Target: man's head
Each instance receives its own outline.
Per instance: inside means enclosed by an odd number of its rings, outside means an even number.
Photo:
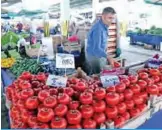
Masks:
[[[112,22],[115,17],[116,12],[115,11],[112,7],[107,7],[103,9],[102,15],[102,19],[103,23],[109,26]]]

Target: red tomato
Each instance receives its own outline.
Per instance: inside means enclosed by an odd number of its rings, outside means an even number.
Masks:
[[[70,100],[70,98],[67,94],[63,93],[60,93],[58,96],[58,103],[62,104],[66,104],[64,105],[69,104]]]
[[[108,105],[113,106],[118,104],[119,102],[119,94],[115,93],[107,93],[106,97],[106,101]]]
[[[6,87],[6,91],[5,89],[7,98],[9,100],[13,99],[12,98],[12,94],[14,90],[12,89],[14,89],[14,85],[9,85],[11,86]]]
[[[40,87],[36,88],[33,88],[35,95],[39,95],[37,94],[43,89]]]
[[[38,98],[42,103],[45,99],[46,98],[50,96],[50,93],[46,90],[41,90],[38,94]]]
[[[21,78],[25,80],[30,80],[32,76],[30,72],[24,72],[21,74]]]
[[[72,109],[77,109],[79,106],[79,101],[71,101],[69,104],[69,108]]]
[[[75,90],[78,91],[82,91],[83,92],[87,87],[85,83],[83,82],[78,82],[75,87]]]
[[[90,86],[83,92],[87,92],[93,94],[94,93],[93,89],[89,88],[92,86]]]
[[[96,113],[93,115],[93,119],[97,122],[96,123],[100,125],[100,124],[105,123],[106,119],[106,117],[104,113]]]
[[[67,125],[67,120],[66,122],[65,118],[59,117],[54,117],[51,122],[51,124],[50,124],[52,129],[65,129]]]
[[[121,82],[123,82],[127,87],[131,84],[130,83],[129,79],[125,79],[127,78],[121,80]]]
[[[139,73],[139,78],[142,79],[146,79],[150,76],[145,72],[141,72],[143,73]]]
[[[17,99],[21,99],[21,91],[19,90],[15,90],[15,94],[13,91],[12,96],[12,100]]]
[[[15,125],[15,129],[26,129],[27,128],[27,124],[25,123],[20,119],[18,120],[20,121],[16,120],[17,123]]]
[[[43,104],[39,104],[38,108],[38,112],[41,108],[45,108],[45,106]]]
[[[29,114],[28,112],[21,112],[21,117],[23,122],[27,123],[29,116],[28,118]]]
[[[42,108],[38,111],[37,118],[40,122],[41,122],[45,123],[51,121],[51,120],[54,116],[54,113],[52,109],[50,108]]]
[[[134,108],[130,110],[130,113],[131,117],[135,117],[139,115],[140,114],[140,110],[138,108]]]
[[[110,86],[112,87],[107,87],[106,90],[107,93],[111,92],[115,92],[116,91],[115,86]]]
[[[71,84],[77,84],[79,81],[80,80],[74,77],[70,79],[69,80]]]
[[[38,73],[38,75],[36,75],[36,79],[40,81],[43,81],[43,83],[46,79],[46,75],[43,73]]]
[[[143,91],[145,92],[142,92],[139,94],[141,98],[142,97],[145,101],[148,97],[148,96],[147,92]]]
[[[93,99],[92,94],[87,92],[84,92],[80,94],[80,98],[79,98],[81,103],[84,104],[91,104]]]
[[[20,112],[18,108],[15,106],[14,105],[11,109],[10,114],[11,118],[14,118],[12,119],[19,117],[20,116]]]
[[[137,94],[140,93],[141,89],[139,85],[137,84],[132,84],[130,87],[133,93],[133,94]]]
[[[121,64],[120,63],[115,61],[114,63],[114,67],[117,68],[121,67]]]
[[[106,111],[105,111],[108,118],[112,119],[116,117],[118,113],[117,107],[113,106],[115,107],[106,107]]]
[[[160,65],[159,68],[160,71],[162,71],[162,65]]]
[[[91,119],[85,119],[83,122],[83,128],[86,129],[96,129],[96,121],[95,121]]]
[[[58,94],[58,90],[55,88],[51,88],[50,87],[49,92],[51,96],[56,95]]]
[[[139,69],[138,72],[139,73],[146,72],[147,74],[148,70],[147,68],[141,68],[143,69]]]
[[[125,84],[121,82],[122,83],[117,84],[116,87],[116,92],[121,93],[125,90],[126,86]]]
[[[138,107],[137,108],[142,112],[147,108],[147,105],[145,104],[141,104],[136,106]]]
[[[105,101],[101,100],[100,101],[94,100],[93,103],[93,107],[95,112],[104,112],[106,108],[106,104]]]
[[[20,85],[19,85],[22,90],[24,89],[31,88],[31,84],[27,81],[23,81],[25,82],[21,82]]]
[[[94,94],[94,95],[97,100],[101,100],[105,98],[106,94],[106,92],[104,88],[98,87],[100,88],[96,88]]]
[[[23,100],[18,100],[16,104],[16,106],[20,109],[25,107],[25,104]]]
[[[129,76],[130,83],[136,83],[138,80],[138,76],[132,75]]]
[[[157,85],[150,85],[152,86],[147,86],[147,92],[152,95],[158,95],[159,94],[159,90]]]
[[[26,100],[25,105],[27,109],[37,109],[37,108],[39,104],[38,98],[35,96],[31,96],[33,97],[30,97]]]
[[[144,80],[146,81],[148,86],[149,86],[154,84],[154,80],[150,78]]]
[[[43,101],[43,105],[46,107],[51,108],[55,107],[57,103],[57,100],[55,96],[50,96],[44,99],[46,100]]]
[[[117,116],[114,120],[115,127],[117,128],[121,128],[125,123],[125,118],[121,116]]]
[[[54,111],[57,116],[61,117],[65,115],[67,113],[68,109],[66,105],[62,104],[58,104],[55,108]]]
[[[144,103],[143,102],[143,98],[138,95],[134,95],[133,98],[134,103],[137,105]]]
[[[162,83],[160,82],[156,84],[158,87],[160,93],[162,93]]]
[[[69,110],[67,113],[67,119],[68,123],[73,125],[78,124],[81,122],[82,115],[81,115],[80,111],[76,110]]]
[[[35,129],[49,129],[49,125],[45,123],[37,122],[39,123],[35,123],[37,124],[32,128]]]
[[[141,90],[144,90],[146,88],[147,84],[147,82],[143,80],[138,80],[138,83],[137,83],[141,88]]]
[[[127,108],[125,103],[121,102],[123,103],[120,103],[117,105],[118,113],[123,114],[121,113],[125,113]]]
[[[125,102],[125,103],[127,107],[127,109],[132,109],[134,106],[134,101],[132,100],[128,100],[126,101]]]
[[[119,93],[119,102],[125,101],[124,100],[124,94],[123,93]]]
[[[51,88],[47,85],[43,85],[42,88],[43,90],[47,90]]]
[[[129,120],[130,119],[130,115],[129,112],[126,112],[124,113],[120,116],[124,117],[125,121]]]
[[[66,128],[71,129],[81,129],[82,128],[80,124],[76,124],[78,125],[70,125]]]
[[[159,82],[160,81],[160,77],[156,75],[152,77],[155,83]]]
[[[82,116],[82,118],[91,118],[93,116],[94,110],[92,106],[88,105],[82,105],[81,104],[80,109]]]
[[[74,92],[73,88],[67,87],[65,88],[63,88],[64,93],[65,93],[70,96],[72,96]]]
[[[128,89],[124,90],[124,98],[128,100],[132,98],[133,96],[133,91],[131,89]]]
[[[30,97],[34,95],[34,93],[33,89],[29,88],[27,89],[25,89],[21,91],[21,99],[24,99],[25,100]]]
[[[157,69],[150,69],[149,72],[151,76],[159,76],[160,75],[160,71]]]
[[[32,88],[37,88],[39,86],[40,82],[38,81],[33,81],[31,82]]]
[[[35,127],[38,121],[36,116],[29,116],[27,122],[31,129],[32,127],[33,129],[34,125]]]

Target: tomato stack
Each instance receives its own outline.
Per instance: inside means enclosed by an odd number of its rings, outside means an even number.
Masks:
[[[41,73],[34,75],[28,72],[24,72],[13,84],[7,87],[6,92],[7,99],[11,101],[12,105],[10,109],[11,124],[11,128],[59,128],[99,128],[101,124],[107,121],[113,121],[117,129],[123,126],[128,119],[139,116],[147,107],[147,102],[150,95],[162,95],[162,66],[158,69],[143,69],[139,70],[137,75],[119,76],[121,82],[115,86],[103,88],[101,83],[98,77],[95,77],[91,80],[87,81],[83,79],[75,78],[68,78],[67,85],[64,89],[58,86],[54,87],[45,85],[48,75],[48,74]]]

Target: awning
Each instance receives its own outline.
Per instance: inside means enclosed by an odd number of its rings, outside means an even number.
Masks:
[[[162,0],[144,0],[145,2],[149,4],[160,5],[162,6]]]

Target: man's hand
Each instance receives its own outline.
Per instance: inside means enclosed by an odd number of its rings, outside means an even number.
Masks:
[[[108,56],[107,59],[108,63],[113,67],[114,67],[114,62],[116,61],[112,58]]]

